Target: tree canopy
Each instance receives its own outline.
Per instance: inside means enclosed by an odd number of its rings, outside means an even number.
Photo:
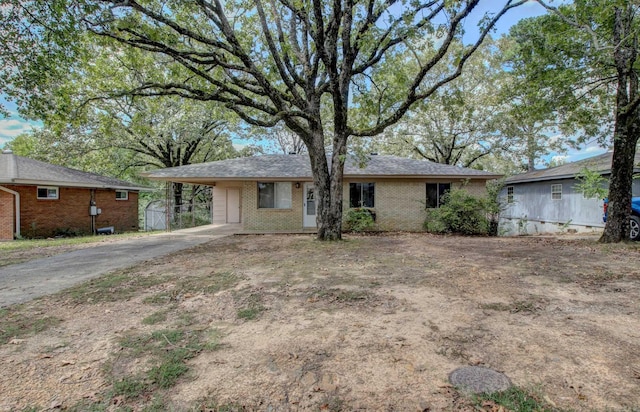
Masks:
[[[640,5],[618,0],[593,0],[555,7],[542,0],[537,0],[551,12],[547,15],[522,21],[512,28],[509,36],[515,40],[514,57],[523,64],[516,67],[529,85],[528,90],[542,90],[543,102],[547,108],[538,112],[545,118],[556,116],[560,121],[560,126],[565,133],[581,132],[586,136],[597,136],[603,141],[610,140],[613,144],[613,159],[609,184],[609,215],[601,242],[617,242],[628,238],[630,206],[634,156],[640,132],[640,92],[638,78],[638,37],[640,26],[638,15]]]

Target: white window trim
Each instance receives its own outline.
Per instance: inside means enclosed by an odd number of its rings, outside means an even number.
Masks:
[[[551,187],[551,199],[554,200],[561,200],[562,198],[562,184],[552,184]],[[554,195],[558,195],[560,197],[554,197]]]
[[[128,191],[126,190],[116,190],[116,200],[119,201],[124,201],[128,200]],[[117,193],[124,193],[126,197],[120,198],[119,199]]]
[[[507,203],[510,204],[514,203],[515,201],[515,193],[514,186],[507,186]]]
[[[37,192],[36,190],[37,199],[42,200],[58,200],[59,198],[59,189],[58,187],[48,186],[37,186]],[[40,197],[38,193],[41,189],[46,189],[47,191],[47,197]],[[48,196],[48,192],[51,188],[55,190],[55,197],[52,197]]]

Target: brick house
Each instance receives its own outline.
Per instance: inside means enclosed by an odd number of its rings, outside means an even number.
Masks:
[[[0,240],[12,240],[15,235],[28,238],[47,237],[63,234],[89,234],[102,227],[113,227],[116,232],[138,231],[138,192],[144,188],[125,181],[42,162],[15,155],[8,151],[0,153]]]
[[[316,202],[310,163],[307,155],[261,155],[157,170],[143,174],[151,179],[213,186],[213,223],[241,223],[244,230],[260,232],[312,230],[316,228]],[[364,207],[375,211],[377,227],[382,230],[396,230],[421,231],[426,215],[426,207],[438,207],[440,196],[449,189],[464,186],[471,194],[483,195],[486,190],[486,182],[502,176],[483,171],[394,156],[371,155],[363,168],[355,159],[349,158],[345,164],[343,192],[344,196],[343,211],[356,207]]]

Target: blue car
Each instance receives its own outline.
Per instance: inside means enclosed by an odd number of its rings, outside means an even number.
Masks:
[[[632,197],[631,205],[630,228],[630,240],[640,240],[640,197]],[[603,221],[606,222],[607,218],[608,198],[604,198],[604,208]]]

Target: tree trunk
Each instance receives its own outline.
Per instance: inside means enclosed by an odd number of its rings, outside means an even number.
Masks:
[[[316,191],[316,197],[318,204],[318,211],[316,217],[316,222],[318,226],[318,240],[338,240],[342,239],[342,173],[339,174],[339,183],[337,182],[335,173],[330,173],[326,153],[324,149],[324,137],[319,131],[314,133],[319,135],[312,136],[314,144],[308,147],[309,151],[309,159],[311,162],[311,169],[313,173],[313,181]]]
[[[631,208],[634,160],[640,126],[637,115],[633,114],[634,119],[628,122],[621,121],[621,123],[629,123],[620,128],[616,127],[614,135],[614,147],[609,186],[609,200],[607,218],[605,229],[599,241],[603,243],[612,243],[624,241],[629,239],[629,223]]]
[[[615,8],[615,20],[613,33],[614,43],[618,45],[613,51],[617,74],[616,104],[615,113],[614,147],[609,188],[609,200],[607,221],[600,242],[605,243],[620,242],[629,239],[629,222],[635,151],[640,131],[640,122],[636,102],[638,90],[638,78],[633,68],[637,57],[637,38],[633,33],[631,25],[633,20],[631,7]]]
[[[174,220],[176,223],[181,213],[181,208],[183,196],[183,183],[172,182],[172,187],[174,203]]]

